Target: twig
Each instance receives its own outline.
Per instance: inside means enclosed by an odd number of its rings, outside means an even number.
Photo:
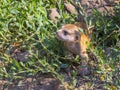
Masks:
[[[98,46],[108,38],[114,33],[117,32],[115,33],[119,32],[120,32],[120,31],[115,30],[113,31],[108,35],[107,36],[107,37],[100,41],[97,45]]]

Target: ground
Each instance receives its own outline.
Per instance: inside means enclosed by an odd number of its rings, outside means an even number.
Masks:
[[[32,77],[28,77],[21,80],[22,79],[18,80],[14,80],[12,83],[8,84],[6,83],[9,83],[5,80],[0,80],[0,90],[4,90],[2,89],[9,90],[58,90],[62,89],[64,90],[63,87],[58,79],[51,77],[52,76],[48,74],[44,75],[43,74],[38,76]],[[114,13],[113,9],[114,3],[118,3],[120,1],[118,0],[81,0],[81,3],[84,8],[85,8],[85,12],[90,16],[92,15],[92,9],[94,8],[98,10],[103,13],[105,12],[109,12],[107,13],[114,15]],[[85,83],[88,82],[94,82],[97,84],[93,86],[90,86],[91,89],[88,90],[98,89],[103,90],[102,85],[106,82],[103,82],[92,77],[96,77],[98,76],[94,76],[90,75],[90,76],[92,79],[88,81],[87,79],[87,82],[85,78],[82,78],[82,79],[78,77],[79,79],[78,78],[79,82],[79,85],[75,87],[78,87],[78,90],[82,90],[80,89],[84,88],[88,89],[89,88],[88,84]],[[20,57],[25,54],[24,52],[24,54],[20,54]],[[64,74],[66,78],[67,77],[68,78],[66,74]],[[26,53],[28,54],[27,51]],[[19,58],[19,55],[18,56]]]

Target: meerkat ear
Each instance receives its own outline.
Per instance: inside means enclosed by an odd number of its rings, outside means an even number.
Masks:
[[[79,40],[80,36],[80,32],[79,31],[75,31],[75,41],[78,40]]]
[[[76,35],[75,38],[75,40],[79,40],[79,36]]]

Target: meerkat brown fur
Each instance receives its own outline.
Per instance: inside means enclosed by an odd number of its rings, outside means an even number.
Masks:
[[[65,46],[68,51],[74,54],[79,55],[82,61],[82,66],[83,68],[82,67],[83,74],[87,74],[88,72],[87,64],[88,60],[87,48],[88,48],[90,43],[90,39],[83,33],[79,31],[79,27],[75,26],[77,25],[71,24],[67,24],[63,25],[58,31],[57,29],[57,38],[61,41],[63,41]]]

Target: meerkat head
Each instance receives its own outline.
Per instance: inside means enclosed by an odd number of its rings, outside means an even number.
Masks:
[[[65,24],[67,25],[63,25],[58,31],[57,29],[57,38],[62,41],[69,42],[74,42],[78,41],[80,37],[80,33],[77,26],[73,24]]]

